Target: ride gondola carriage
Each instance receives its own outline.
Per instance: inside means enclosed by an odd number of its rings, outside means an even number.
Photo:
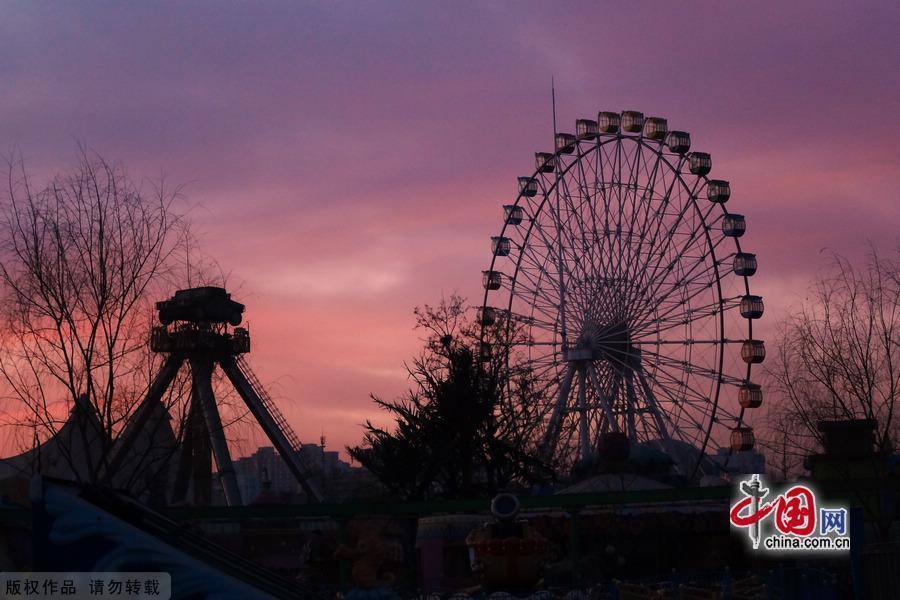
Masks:
[[[523,221],[524,215],[524,211],[522,207],[517,205],[503,205],[504,215],[504,222],[508,225],[519,225]]]
[[[725,236],[737,238],[743,236],[746,231],[746,221],[744,216],[740,214],[730,213],[725,215],[722,221],[722,229]]]
[[[755,445],[755,437],[752,428],[744,426],[734,427],[731,433],[730,443],[731,449],[735,452],[743,452],[752,450]]]
[[[671,152],[681,155],[686,154],[690,148],[691,144],[691,139],[689,133],[682,131],[670,131],[667,137],[667,146]]]

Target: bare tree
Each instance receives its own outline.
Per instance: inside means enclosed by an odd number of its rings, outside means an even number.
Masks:
[[[886,540],[891,527],[892,513],[884,508],[891,493],[890,485],[883,476],[887,468],[887,457],[900,430],[897,408],[900,399],[900,254],[885,259],[872,247],[864,264],[857,267],[845,258],[834,254],[830,270],[816,279],[806,300],[796,313],[783,323],[774,359],[767,371],[775,397],[769,407],[761,442],[775,471],[785,478],[800,472],[807,457],[822,451],[825,439],[818,422],[863,419],[876,423],[874,452],[866,460],[870,480],[863,486],[853,485],[852,494],[872,522],[879,537]],[[830,461],[829,465],[839,479],[851,481],[860,474],[854,468],[855,462]]]
[[[0,344],[0,381],[5,412],[16,422],[27,427],[37,444],[52,439],[69,472],[79,480],[97,482],[110,476],[104,469],[115,441],[148,388],[158,357],[149,351],[147,343],[154,300],[175,281],[180,259],[176,252],[186,233],[183,217],[176,211],[177,190],[169,191],[162,185],[140,187],[122,169],[82,149],[75,168],[35,188],[21,160],[10,161],[7,192],[0,222],[0,311],[3,329]],[[63,422],[80,419],[72,433],[61,432]]]
[[[767,458],[767,469],[769,474],[782,480],[787,480],[803,470],[804,461],[816,447],[815,437],[807,429],[808,422],[806,416],[796,413],[792,404],[775,400],[767,402],[763,419],[763,426],[759,427],[760,436],[759,443]]]
[[[773,465],[786,477],[799,471],[806,457],[820,451],[824,440],[817,423],[824,420],[871,419],[877,423],[876,441],[879,452],[889,452],[900,428],[897,411],[900,398],[900,255],[886,258],[872,248],[863,266],[854,266],[846,258],[833,254],[829,271],[817,277],[805,301],[796,312],[782,323],[774,359],[767,371],[773,399],[768,408],[762,443]]]
[[[773,411],[772,425],[781,425],[781,435],[790,437],[790,447],[785,451],[801,457],[817,451],[824,440],[816,425],[820,420],[871,419],[878,423],[876,438],[878,450],[889,451],[900,427],[897,410],[900,399],[900,256],[885,259],[872,248],[864,265],[858,268],[841,256],[833,255],[830,272],[817,278],[805,303],[783,324],[774,363],[768,370],[780,403]]]

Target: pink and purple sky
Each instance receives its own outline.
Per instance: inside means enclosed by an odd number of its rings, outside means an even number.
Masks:
[[[502,204],[514,197],[515,177],[530,171],[534,151],[551,147],[550,80],[555,77],[560,121],[566,127],[601,110],[633,109],[668,118],[670,128],[691,131],[694,148],[712,153],[715,175],[732,181],[731,209],[748,217],[746,245],[761,261],[752,288],[766,298],[768,328],[802,297],[809,280],[825,262],[824,247],[860,257],[868,240],[886,252],[897,247],[900,210],[900,10],[895,2],[812,2],[733,3],[363,2],[288,3],[5,3],[0,21],[0,147],[20,150],[32,171],[49,173],[72,163],[79,142],[126,166],[131,174],[182,183],[205,250],[229,272],[239,300],[246,303],[254,341],[251,360],[263,380],[274,382],[285,413],[303,439],[314,441],[323,429],[332,448],[360,441],[361,422],[375,414],[367,395],[397,396],[407,385],[403,363],[419,349],[411,309],[456,291],[476,301],[492,235],[499,229]]]

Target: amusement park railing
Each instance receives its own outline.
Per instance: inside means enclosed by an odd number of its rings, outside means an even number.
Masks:
[[[311,469],[306,459],[299,439],[248,364],[243,358],[229,355],[220,360],[221,366],[244,400],[254,417],[260,424],[290,470],[311,500],[318,503],[322,498],[318,477],[321,472],[316,469]]]
[[[236,359],[236,363],[246,378],[254,389],[257,395],[262,401],[264,406],[289,441],[295,452],[299,452],[302,445],[298,437],[285,418],[252,369],[249,364],[243,356],[239,355]]]

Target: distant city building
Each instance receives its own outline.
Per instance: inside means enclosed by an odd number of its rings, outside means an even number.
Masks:
[[[730,474],[749,474],[758,473],[762,474],[766,472],[765,457],[754,450],[736,452],[732,452],[729,448],[719,448],[716,455],[709,457],[713,462],[721,467]]]
[[[304,502],[305,496],[301,487],[273,446],[259,447],[252,455],[236,459],[233,464],[243,504],[282,503]],[[370,498],[382,492],[381,486],[369,471],[361,467],[355,467],[340,459],[340,452],[326,450],[323,444],[308,443],[301,446],[299,454],[310,470],[323,492],[325,501],[337,502],[358,498]],[[216,504],[225,503],[217,478],[214,482],[214,495]]]
[[[294,496],[300,493],[300,486],[296,479],[273,447],[259,447],[253,455],[234,460],[234,467],[243,502],[249,505],[257,500],[264,489],[268,489],[272,494]]]
[[[299,452],[301,457],[312,470],[319,473],[326,478],[335,477],[341,473],[345,472],[351,468],[349,464],[340,460],[339,456],[339,452],[325,450],[324,439],[321,444],[302,444]]]

